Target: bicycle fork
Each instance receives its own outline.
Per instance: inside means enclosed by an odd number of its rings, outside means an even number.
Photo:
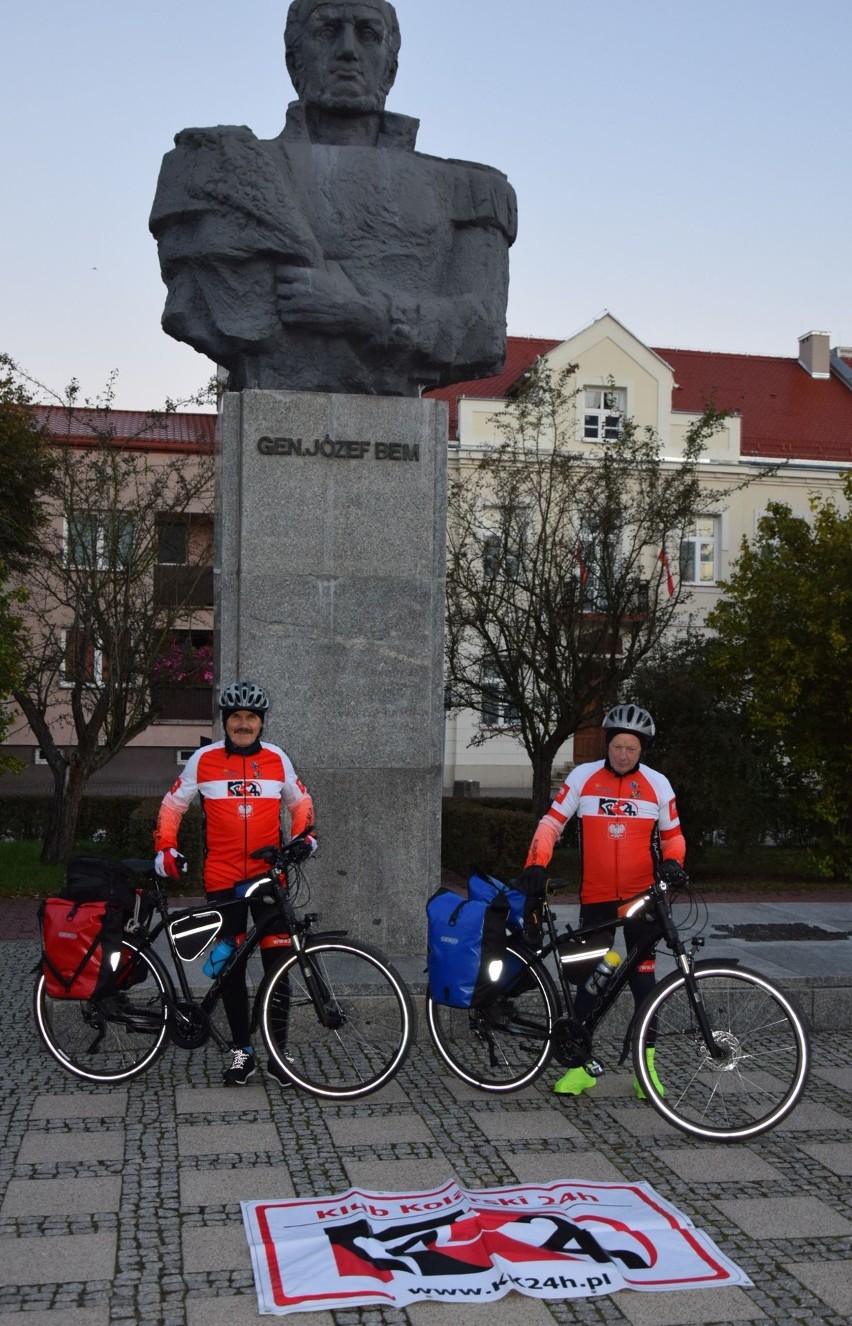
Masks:
[[[712,1059],[719,1060],[726,1058],[727,1051],[715,1038],[700,985],[694,975],[694,960],[696,951],[703,946],[703,940],[697,936],[692,937],[691,947],[688,951],[674,925],[669,912],[665,909],[662,919],[664,938],[684,979],[684,984],[698,1028],[708,1054]]]
[[[306,989],[321,1025],[330,1029],[340,1028],[346,1019],[337,1001],[322,974],[311,958],[309,949],[303,943],[300,935],[292,933],[292,944]]]

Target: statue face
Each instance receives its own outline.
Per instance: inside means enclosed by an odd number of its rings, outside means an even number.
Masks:
[[[319,0],[305,20],[298,47],[298,81],[294,78],[300,97],[306,105],[339,112],[361,114],[382,109],[395,71],[395,59],[390,47],[390,27],[386,7],[378,0]]]

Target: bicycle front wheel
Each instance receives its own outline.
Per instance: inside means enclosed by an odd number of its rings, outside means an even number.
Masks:
[[[557,1012],[558,1001],[552,978],[543,966],[524,962],[519,975],[492,1000],[476,1008],[457,1008],[438,1003],[430,995],[427,999],[428,1025],[436,1050],[455,1075],[476,1087],[489,1092],[504,1093],[515,1091],[536,1080],[545,1069],[553,1053],[552,1034]]]
[[[374,1092],[391,1080],[405,1060],[416,1034],[416,1014],[411,996],[398,973],[379,951],[366,944],[319,937],[308,941],[302,955],[294,954],[266,979],[258,995],[258,1018],[269,1055],[293,1082],[312,1094],[333,1099],[354,1099]]]
[[[168,1007],[166,985],[158,964],[143,950],[125,939],[122,947],[133,955],[130,970],[134,984],[90,1000],[55,999],[47,994],[44,976],[40,976],[34,992],[34,1015],[39,1034],[50,1053],[65,1070],[90,1082],[115,1083],[130,1079],[145,1071],[163,1052],[167,1043],[167,1019]]]
[[[656,986],[637,1014],[632,1044],[633,1066],[648,1100],[672,1125],[694,1136],[720,1141],[746,1140],[768,1131],[790,1114],[802,1095],[810,1068],[809,1034],[802,1018],[790,1000],[766,978],[730,963],[706,961],[695,964],[694,977],[715,1044],[725,1052],[719,1059],[709,1053],[683,973],[675,972]],[[655,1044],[655,1069],[666,1095],[658,1095],[648,1072],[646,1050]]]

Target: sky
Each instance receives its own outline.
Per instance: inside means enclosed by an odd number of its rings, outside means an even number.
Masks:
[[[833,346],[852,345],[852,277],[847,251],[852,212],[849,77],[852,17],[850,0],[483,0],[397,0],[402,39],[400,70],[387,109],[420,118],[419,150],[484,163],[504,171],[518,194],[519,236],[510,256],[509,334],[567,338],[608,310],[649,346],[795,356],[800,334],[826,330]],[[212,364],[166,335],[159,326],[165,292],[147,222],[161,160],[179,129],[194,125],[248,124],[260,138],[277,135],[293,92],[283,62],[284,0],[3,0],[4,75],[1,83],[0,347],[41,383],[58,392],[75,377],[84,396],[95,400],[114,371],[116,406],[146,410],[190,396],[210,378]]]

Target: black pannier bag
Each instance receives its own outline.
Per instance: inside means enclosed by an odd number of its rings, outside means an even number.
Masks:
[[[65,884],[59,896],[73,902],[106,902],[120,907],[128,919],[132,916],[136,903],[136,888],[134,875],[119,862],[90,857],[76,856],[68,860]]]

